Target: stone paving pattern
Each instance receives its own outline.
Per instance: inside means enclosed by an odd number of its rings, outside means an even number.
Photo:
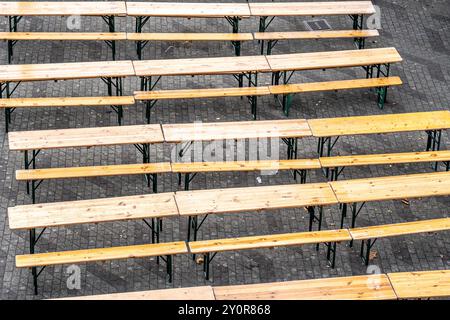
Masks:
[[[0,299],[37,299],[190,286],[244,284],[366,274],[367,270],[359,258],[359,245],[351,249],[347,244],[339,244],[335,270],[327,266],[324,247],[318,252],[311,246],[219,253],[212,264],[212,278],[210,282],[204,280],[201,266],[195,264],[188,255],[174,258],[174,283],[166,282],[165,264],[156,265],[156,259],[133,259],[81,265],[81,290],[67,289],[67,266],[47,267],[39,278],[40,295],[34,297],[31,272],[15,268],[15,256],[28,252],[28,232],[10,230],[7,221],[7,207],[31,203],[24,184],[14,179],[15,170],[23,167],[23,155],[18,152],[9,152],[2,114],[0,128]],[[394,65],[391,75],[400,75],[404,82],[403,86],[390,89],[385,109],[380,111],[376,105],[374,92],[363,90],[303,94],[294,97],[290,118],[313,118],[425,111],[448,109],[450,102],[450,0],[402,1],[375,0],[374,4],[381,6],[382,24],[381,37],[367,42],[367,47],[396,47],[404,59],[403,63]],[[374,246],[375,256],[371,263],[382,272],[446,269],[450,268],[450,236],[447,232],[382,239]],[[131,245],[149,242],[149,229],[140,221],[54,228],[46,231],[37,245],[37,252]],[[307,231],[308,216],[304,208],[257,213],[247,213],[208,217],[199,234],[202,239]],[[163,123],[234,121],[251,120],[250,107],[244,99],[236,98],[159,101],[152,113],[152,122]],[[142,176],[45,181],[37,191],[37,202],[51,202],[131,195],[149,192]],[[116,124],[116,114],[107,108],[50,108],[14,111],[12,131],[47,129],[107,126]],[[22,41],[17,44],[13,63],[20,64],[110,60],[110,49],[102,42]],[[449,197],[410,200],[409,204],[393,201],[366,204],[358,220],[358,226],[365,226],[444,217],[449,215]],[[56,167],[141,162],[141,155],[131,146],[88,149],[68,149],[44,152],[38,158],[37,167]],[[426,142],[426,133],[400,134],[341,138],[335,149],[338,155],[418,151],[423,150]],[[221,42],[156,42],[148,45],[144,52],[144,59],[226,56],[233,56],[232,44]],[[23,83],[15,93],[15,97],[42,97],[107,95],[106,86],[98,79],[93,80]],[[288,172],[267,176],[256,173],[220,173],[200,174],[192,183],[193,189],[236,187],[295,183]],[[194,19],[152,18],[144,31],[163,32],[228,32],[232,29],[224,19]],[[282,41],[274,48],[274,53],[288,53],[353,49],[352,40]],[[341,179],[396,175],[432,171],[429,164],[378,166],[347,169]],[[201,76],[197,77],[165,77],[157,88],[195,88],[236,86],[236,81],[230,76]],[[292,82],[302,82],[365,77],[361,68],[296,73]],[[65,17],[26,17],[20,22],[19,31],[67,31]],[[187,219],[165,219],[162,241],[185,240]],[[285,119],[280,109],[271,96],[259,100],[259,119]],[[311,18],[276,18],[270,27],[271,31],[306,30],[303,21]],[[145,122],[143,104],[125,108],[125,124],[140,124]],[[81,30],[93,32],[107,29],[101,18],[82,18]],[[315,157],[316,140],[304,138],[299,145],[299,157]],[[325,229],[338,228],[339,211],[336,206],[325,209]],[[166,161],[170,159],[171,146],[153,146],[151,150],[152,161]],[[117,59],[136,59],[134,47],[131,43],[119,42]],[[177,190],[177,176],[165,175],[160,178],[159,192]],[[352,24],[348,17],[328,17],[327,20],[334,29],[350,29]],[[134,21],[130,18],[118,18],[117,31],[134,30]],[[139,88],[139,79],[131,78],[124,82],[124,94],[130,94]],[[241,31],[257,31],[258,19],[248,19],[241,22]],[[259,54],[259,46],[255,42],[243,44],[242,55]],[[6,42],[0,44],[0,63],[7,63]],[[326,181],[320,172],[312,172],[308,181]],[[7,18],[0,17],[0,31],[7,31]],[[444,132],[442,149],[448,148],[450,135]],[[260,85],[270,83],[268,75],[259,78]],[[280,150],[285,155],[285,145]]]

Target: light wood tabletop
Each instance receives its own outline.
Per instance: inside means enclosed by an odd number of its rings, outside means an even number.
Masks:
[[[127,39],[134,41],[250,41],[254,39],[252,33],[127,33]]]
[[[60,2],[54,1],[49,2],[45,1],[7,1],[3,2],[0,2],[0,11],[2,16],[70,16],[74,15],[89,16],[126,16],[126,6],[125,1],[81,1],[77,2],[69,1]]]
[[[401,62],[403,60],[395,48],[378,48],[374,49],[347,50],[341,51],[314,52],[272,55],[266,56],[272,71],[297,71],[306,70],[327,69],[349,67],[367,66],[372,65]]]
[[[134,71],[132,61],[100,61],[98,62],[81,62],[63,63],[41,64],[7,65],[0,65],[0,82],[36,81],[67,80],[76,79],[99,78],[105,77],[109,78],[114,77],[121,77],[134,76]]]
[[[431,173],[417,174],[395,176],[379,177],[375,178],[346,180],[329,182],[336,195],[337,198],[340,203],[347,203],[371,201],[384,201],[391,200],[408,199],[424,197],[442,196],[446,196],[450,195],[450,172],[435,172]]]
[[[208,141],[230,139],[274,138],[299,138],[311,136],[311,132],[305,119],[294,119],[292,120],[278,120],[256,121],[225,122],[207,123],[171,124],[163,124],[162,127],[166,143],[177,143],[185,141]]]
[[[165,76],[188,75],[210,75],[233,74],[252,72],[270,72],[271,69],[264,56],[241,56],[237,57],[225,57],[203,58],[177,59],[153,60],[133,61],[136,76]]]
[[[313,183],[311,184],[301,184],[256,187],[201,190],[176,192],[175,198],[178,206],[180,215],[188,216],[193,215],[215,214],[226,213],[236,213],[250,211],[256,211],[268,209],[298,208],[308,206],[329,205],[338,203],[336,198],[330,186],[326,183]]]
[[[319,279],[281,282],[244,285],[224,286],[212,287],[217,300],[291,300],[359,300],[396,299],[396,296],[385,273],[378,275],[370,275]]]
[[[399,299],[418,298],[449,297],[450,295],[450,270],[436,270],[434,271],[408,272],[394,273],[389,273],[387,274],[394,289]]]
[[[313,119],[307,121],[310,126],[314,137],[327,137],[351,135],[387,133],[417,131],[450,129],[450,111],[445,110],[443,111],[422,112],[412,113],[405,113],[367,116],[345,117],[335,118]]]
[[[300,39],[324,39],[345,38],[374,37],[379,36],[379,30],[371,29],[369,30],[333,30],[311,31],[299,31],[277,32],[257,32],[253,34],[255,40],[286,40],[293,39],[291,40]]]
[[[155,194],[107,198],[49,203],[24,205],[8,208],[9,226],[11,230],[66,226],[87,223],[95,223],[141,219],[160,217],[160,218],[178,216],[178,210],[174,198],[174,193],[159,193]]]
[[[140,125],[112,127],[83,128],[71,129],[62,129],[48,130],[32,131],[12,132],[8,133],[9,145],[10,150],[22,150],[53,149],[75,147],[84,147],[105,146],[131,144],[141,144],[164,143],[164,138],[159,124],[151,125]]]
[[[249,3],[250,11],[252,16],[315,16],[338,15],[370,15],[375,13],[376,11],[371,1],[346,1],[308,2],[298,2],[276,2],[254,3]]]
[[[187,3],[179,2],[127,2],[127,16],[155,16],[164,17],[207,18],[236,17],[250,17],[250,10],[248,4],[244,3],[193,3],[185,2]]]

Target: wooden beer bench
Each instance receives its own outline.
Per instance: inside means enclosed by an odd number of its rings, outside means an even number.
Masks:
[[[364,49],[365,47],[366,38],[379,36],[378,30],[324,30],[320,31],[298,31],[276,32],[258,32],[253,34],[255,40],[259,41],[261,45],[261,54],[271,55],[273,49],[279,41],[292,40],[308,40],[331,39],[342,39],[349,38],[356,39],[358,49]],[[264,52],[265,42],[267,40],[267,47],[266,52]]]
[[[450,150],[443,150],[441,151],[414,152],[379,154],[357,155],[342,156],[320,157],[319,160],[322,169],[325,169],[325,174],[330,181],[337,181],[340,175],[346,167],[350,167],[380,165],[407,164],[429,162],[443,162],[448,172],[450,168]]]
[[[450,230],[450,218],[442,218],[440,219],[424,220],[418,221],[385,225],[381,225],[368,227],[349,229],[350,234],[353,240],[361,240],[361,246],[360,255],[366,266],[369,264],[369,258],[371,249],[379,237],[380,238],[399,236],[441,231]]]
[[[133,96],[104,96],[102,97],[72,97],[38,98],[10,98],[0,99],[0,108],[10,109],[10,113],[17,108],[30,109],[34,108],[57,107],[82,107],[91,106],[95,107],[100,106],[108,106],[112,108],[114,112],[116,112],[118,116],[118,122],[121,126],[123,115],[123,107],[126,106],[134,105],[135,101]]]
[[[8,1],[6,2],[0,2],[0,11],[3,15],[8,17],[9,23],[9,33],[2,33],[0,39],[4,39],[8,41],[8,63],[11,63],[13,54],[13,46],[20,40],[103,40],[110,46],[113,54],[113,60],[115,60],[116,50],[115,40],[124,40],[124,34],[115,33],[115,17],[122,17],[126,16],[126,6],[125,1],[116,1],[102,2],[98,1],[80,2],[69,2],[63,3],[54,1],[48,2],[42,2],[30,1],[26,2],[18,1]],[[18,25],[23,17],[40,16],[75,16],[73,15],[86,16],[101,17],[109,27],[109,34],[99,33],[92,34],[80,33],[48,33],[18,32]]]
[[[142,29],[151,17],[192,18],[225,18],[228,23],[232,26],[232,33],[239,33],[239,20],[250,17],[250,12],[248,4],[230,3],[196,3],[168,2],[164,3],[160,2],[127,2],[127,15],[136,18],[135,33],[142,33]],[[136,44],[137,54],[141,60],[143,44],[142,40],[138,40]],[[237,55],[240,55],[240,41],[233,40],[233,45],[235,48]]]
[[[358,67],[362,67],[366,72],[366,78],[390,77],[390,67],[392,63],[397,63],[403,60],[395,48],[377,48],[375,49],[367,49],[338,51],[316,52],[274,55],[266,56],[272,72],[272,85],[279,85],[281,80],[284,85],[288,84],[294,73],[299,71]],[[379,104],[383,106],[386,100],[387,92],[387,87],[379,87],[377,91]],[[281,104],[284,110],[287,110],[287,95],[284,94]]]
[[[8,136],[10,151],[24,151],[24,166],[25,170],[32,169],[36,169],[36,159],[41,150],[48,150],[66,148],[85,148],[131,144],[134,145],[143,156],[143,163],[150,163],[150,144],[163,143],[164,139],[160,125],[136,125],[132,126],[108,127],[69,129],[46,130],[36,131],[10,132]],[[35,180],[32,180],[32,189],[36,189]],[[27,182],[27,192],[30,193],[30,186]],[[151,174],[146,177],[151,179]]]
[[[209,280],[209,271],[211,262],[218,252],[267,248],[294,246],[309,244],[325,244],[327,248],[327,260],[333,269],[335,265],[336,247],[336,243],[344,241],[348,241],[352,239],[348,230],[326,230],[324,231],[310,232],[294,233],[271,235],[244,237],[239,238],[219,239],[190,242],[188,244],[189,252],[193,254],[203,254],[204,259],[203,266],[206,280]]]
[[[321,169],[320,162],[318,159],[292,159],[290,160],[266,160],[244,161],[212,162],[178,162],[172,163],[172,172],[179,174],[179,185],[181,185],[182,176],[180,175],[184,174],[184,190],[189,190],[190,183],[198,173],[217,172],[235,172],[258,171],[283,171],[288,170],[294,172],[294,180],[299,175],[301,184],[306,183],[307,174],[307,170],[317,169]]]
[[[16,206],[8,209],[9,226],[11,230],[29,230],[30,236],[30,254],[25,256],[17,256],[17,267],[32,267],[32,271],[35,289],[37,295],[37,278],[42,270],[38,273],[36,267],[54,264],[97,261],[104,255],[113,254],[104,260],[114,259],[116,253],[117,259],[135,257],[134,252],[155,252],[151,256],[166,255],[164,251],[167,244],[155,245],[159,243],[161,219],[178,216],[178,210],[174,198],[174,193],[155,194],[110,198],[52,203]],[[88,224],[132,220],[142,219],[151,231],[151,237],[153,245],[124,247],[103,249],[83,250],[76,252],[69,252],[42,254],[35,254],[35,246],[47,228],[56,227],[61,227],[80,224]],[[42,228],[41,232],[36,237],[36,228]],[[166,259],[168,264],[171,270],[171,259]],[[78,261],[69,260],[77,256]],[[53,259],[55,263],[48,263]]]
[[[344,219],[347,215],[348,206],[351,206],[351,221],[350,228],[355,228],[356,223],[356,219],[364,206],[366,202],[396,200],[430,197],[445,196],[450,195],[450,172],[432,172],[434,173],[417,174],[359,179],[346,180],[329,182],[330,185],[334,192],[341,207],[341,229],[344,225]],[[362,204],[358,208],[358,203]]]
[[[320,230],[323,212],[322,206],[338,204],[335,194],[328,183],[313,183],[311,184],[300,184],[258,187],[215,189],[208,190],[180,191],[176,192],[175,197],[178,207],[180,216],[188,216],[188,241],[190,241],[192,228],[194,241],[196,241],[198,231],[206,219],[210,214],[222,214],[241,213],[251,211],[256,211],[306,207],[309,214],[309,231],[312,231],[313,222],[318,221]],[[204,216],[201,222],[198,221],[198,216]]]
[[[195,42],[200,41],[206,41],[210,42],[215,41],[229,41],[233,46],[236,57],[241,55],[241,42],[254,40],[253,33],[126,33],[127,40],[135,41],[138,49],[137,52],[139,60],[142,60],[142,51],[149,42],[160,41],[172,41],[170,42],[179,41],[191,41]]]
[[[135,75],[132,61],[108,61],[106,62],[87,62],[65,63],[43,64],[11,65],[4,65],[0,66],[0,100],[6,92],[6,98],[10,98],[21,82],[42,81],[52,81],[99,78],[107,84],[108,92],[108,96],[113,96],[113,87],[115,87],[115,96],[123,96],[122,78]],[[14,109],[5,107],[5,131],[8,132],[8,127],[11,120],[11,113]],[[10,89],[10,84],[16,82],[14,87]],[[121,118],[120,107],[117,114]]]
[[[426,151],[436,151],[440,150],[441,138],[442,130],[450,129],[450,110],[438,111],[394,114],[384,115],[360,116],[350,117],[315,119],[307,120],[314,137],[318,138],[318,153],[320,157],[331,156],[331,153],[340,136],[380,134],[421,131],[425,131],[428,137]]]

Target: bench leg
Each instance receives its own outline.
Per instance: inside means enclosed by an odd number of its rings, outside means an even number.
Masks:
[[[332,243],[330,242],[326,244],[327,248],[327,259],[329,263],[330,267],[334,269],[335,265],[336,251],[337,243],[335,242]]]
[[[380,87],[382,88],[378,88],[378,105],[380,109],[383,109],[386,102],[387,92],[387,87]]]
[[[341,209],[341,217],[340,228],[341,230],[344,226],[344,220],[347,215],[347,208],[348,204],[347,203],[343,203]]]
[[[431,131],[427,131],[426,130],[427,136],[428,134],[426,151],[439,151],[440,149],[442,134],[442,130],[433,130]],[[436,172],[438,169],[439,164],[440,163],[436,162],[433,166],[433,167]]]
[[[173,273],[173,264],[172,257],[171,255],[167,255],[166,258],[166,270],[169,280],[168,278],[169,283],[172,283]]]
[[[362,240],[361,244],[360,255],[360,256],[365,265],[368,266],[369,264],[370,257],[370,253],[371,249],[375,243],[377,239],[373,239]]]
[[[286,94],[288,95],[283,95],[283,110],[286,117],[289,117],[289,113],[292,103],[292,94]]]

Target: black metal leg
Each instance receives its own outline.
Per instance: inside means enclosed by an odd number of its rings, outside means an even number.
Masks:
[[[341,212],[341,219],[340,228],[342,229],[344,225],[344,218],[346,217],[347,213],[347,205],[348,205],[347,203],[343,203],[342,205]]]
[[[173,273],[173,268],[172,257],[173,256],[169,255],[166,258],[166,264],[167,272],[169,279],[169,283],[173,282],[172,281]]]
[[[210,270],[210,253],[206,253],[205,255],[204,253],[204,265],[205,279],[208,280],[209,280]]]

